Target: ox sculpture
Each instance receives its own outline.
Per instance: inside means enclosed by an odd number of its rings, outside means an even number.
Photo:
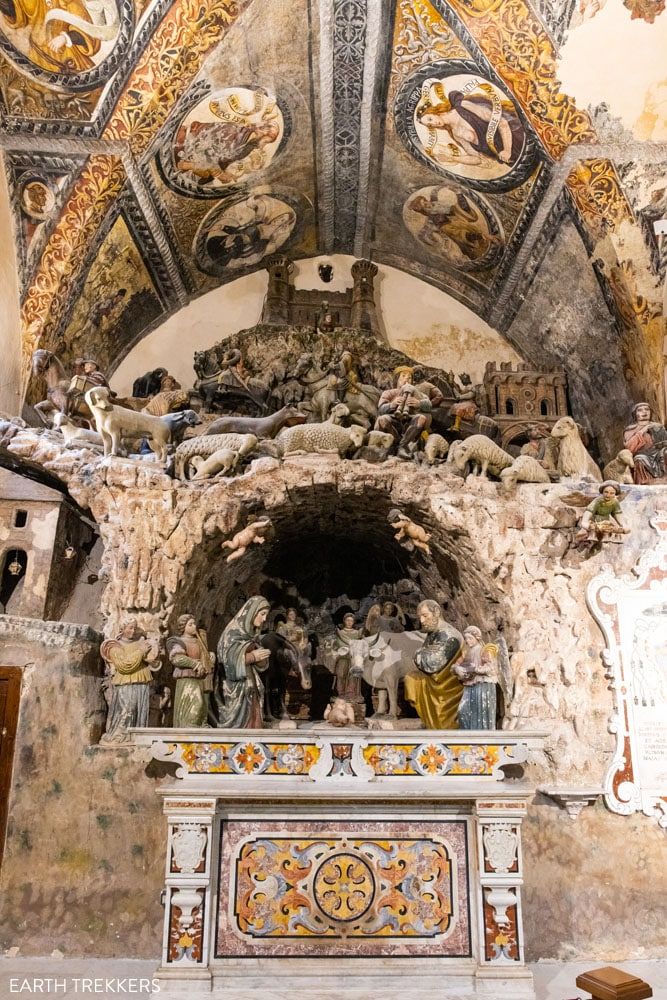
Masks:
[[[378,702],[377,715],[387,715],[391,718],[398,718],[398,689],[400,681],[414,668],[414,655],[423,644],[427,634],[413,631],[396,632],[381,631],[375,636],[348,640],[347,647],[349,651],[351,676],[360,676],[378,692]]]

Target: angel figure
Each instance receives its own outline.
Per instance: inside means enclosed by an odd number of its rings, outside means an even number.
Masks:
[[[387,519],[396,533],[394,537],[407,551],[412,551],[414,547],[430,556],[429,540],[432,536],[398,509],[391,509],[387,515]]]
[[[459,728],[467,730],[487,730],[496,728],[497,710],[497,688],[500,684],[506,706],[511,699],[512,680],[506,646],[503,638],[499,637],[498,643],[483,643],[481,630],[475,626],[469,626],[464,632],[465,652],[463,658],[453,665],[452,669],[463,685],[463,694],[460,701],[457,716]]]
[[[628,534],[630,529],[623,523],[621,512],[622,491],[620,486],[616,481],[607,480],[600,485],[598,491],[600,495],[588,503],[582,517],[579,529],[575,536],[575,542],[579,547],[607,541],[621,543],[620,535]],[[578,506],[582,501],[591,499],[584,494],[570,494],[563,500]]]
[[[380,632],[387,632],[396,633],[405,631],[405,614],[399,605],[389,600],[385,600],[382,604],[378,603],[372,605],[368,612],[365,623],[365,635],[374,635]]]
[[[230,553],[227,557],[226,561],[228,564],[241,558],[246,552],[250,545],[255,544],[264,544],[267,539],[263,536],[273,527],[269,517],[265,517],[250,523],[247,526],[239,531],[229,540],[224,541],[221,545],[222,550],[230,549]]]

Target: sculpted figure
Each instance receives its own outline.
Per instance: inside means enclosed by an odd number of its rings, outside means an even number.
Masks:
[[[653,420],[651,408],[647,402],[639,402],[632,409],[632,423],[625,428],[623,441],[624,447],[632,453],[634,460],[633,478],[635,483],[645,485],[667,476],[667,429],[661,424]]]
[[[162,389],[162,380],[168,374],[166,369],[160,367],[146,373],[135,380],[133,386],[132,393],[134,397],[141,398],[148,398],[157,394]]]
[[[349,644],[350,640],[362,638],[363,630],[355,626],[355,617],[353,613],[349,612],[344,615],[342,626],[336,629],[333,646],[335,661],[335,690],[339,697],[351,702],[361,700],[361,686],[360,677],[352,676],[350,672],[351,664]]]
[[[227,557],[226,561],[228,564],[241,558],[246,552],[249,546],[253,544],[263,545],[266,540],[265,535],[272,527],[269,517],[265,517],[249,524],[234,535],[231,540],[224,541],[220,547],[224,550],[229,549],[230,553]]]
[[[375,604],[369,609],[366,620],[365,629],[367,635],[374,635],[380,632],[398,633],[405,631],[405,616],[401,608],[392,601],[385,601],[381,604]]]
[[[559,475],[564,478],[586,476],[600,482],[602,478],[599,468],[587,451],[581,439],[578,427],[572,417],[567,416],[560,418],[552,428],[551,437],[558,441],[558,452],[557,471]]]
[[[431,535],[413,521],[398,509],[391,509],[386,518],[396,531],[395,538],[403,547],[411,551],[413,546],[418,548],[427,555],[430,555],[430,549],[429,542]]]
[[[164,463],[167,457],[167,447],[171,438],[171,425],[165,419],[142,412],[138,412],[110,402],[110,391],[105,385],[87,390],[85,399],[95,421],[97,432],[101,435],[104,447],[104,457],[118,455],[122,440],[146,437],[152,450],[158,455],[158,460]]]
[[[459,728],[469,730],[496,729],[497,684],[499,679],[498,658],[500,649],[494,643],[483,644],[481,630],[475,626],[468,626],[463,634],[465,644],[464,657],[454,664],[452,669],[463,685],[463,691],[457,715]]]
[[[110,677],[111,696],[106,731],[100,742],[106,744],[125,742],[128,738],[127,729],[131,727],[144,727],[148,725],[150,690],[153,674],[160,670],[158,639],[148,639],[133,618],[127,622],[115,639],[103,641],[100,650],[101,656],[107,665]]]
[[[630,485],[634,482],[633,477],[633,472],[635,465],[632,452],[628,449],[622,449],[617,454],[603,469],[603,474],[604,480],[609,480]]]
[[[349,702],[342,698],[336,697],[327,706],[324,713],[324,720],[335,726],[340,727],[350,726],[355,724],[354,710]]]
[[[268,602],[258,595],[248,599],[223,632],[217,648],[219,675],[213,699],[217,728],[263,728],[264,686],[260,675],[267,669],[270,651],[259,646],[260,631],[267,618],[270,608]]]
[[[333,332],[335,328],[335,322],[332,314],[330,310],[328,301],[323,300],[317,319],[316,326],[318,332],[323,333]]]
[[[306,631],[298,616],[296,608],[291,607],[287,609],[286,617],[286,621],[277,623],[275,630],[278,634],[283,636],[293,643],[300,652],[310,654],[310,645]]]
[[[540,462],[545,462],[547,442],[549,439],[549,429],[543,425],[532,425],[527,431],[528,442],[521,447],[520,454],[529,456]]]
[[[411,457],[410,446],[416,446],[423,432],[428,430],[431,424],[433,407],[439,405],[442,400],[442,395],[437,402],[431,398],[429,390],[424,387],[432,385],[426,382],[421,386],[412,385],[412,380],[415,369],[407,366],[399,366],[394,373],[394,387],[383,391],[378,402],[378,415],[373,429],[391,434],[399,447],[398,454],[402,457]]]
[[[203,727],[207,724],[208,710],[208,695],[213,690],[212,677],[215,657],[208,649],[206,632],[197,628],[196,620],[190,615],[184,614],[177,620],[178,634],[167,639],[167,649],[169,660],[173,667],[173,676],[176,681],[173,722],[175,728]]]
[[[405,698],[414,706],[425,727],[429,729],[446,729],[457,728],[457,712],[462,693],[462,687],[452,668],[461,656],[463,645],[463,637],[456,629],[444,620],[440,607],[436,601],[426,600],[418,605],[417,612],[422,629],[427,633],[423,646],[415,655],[414,661],[418,671],[406,675],[404,679]]]
[[[206,459],[195,455],[191,460],[190,464],[196,473],[191,477],[191,481],[199,481],[211,478],[218,478],[234,471],[239,460],[239,453],[230,448],[220,448]]]
[[[575,539],[578,544],[611,540],[616,540],[614,536],[629,533],[629,529],[624,525],[621,514],[621,500],[622,492],[619,484],[612,481],[604,481],[599,488],[600,496],[594,499],[588,506],[583,514],[580,527]]]

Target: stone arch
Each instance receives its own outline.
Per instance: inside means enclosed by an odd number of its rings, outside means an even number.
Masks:
[[[392,593],[392,589],[411,580],[415,591],[405,600],[413,610],[420,596],[438,599],[447,618],[461,628],[473,622],[489,633],[510,625],[511,613],[502,589],[495,583],[485,550],[466,524],[458,503],[448,504],[442,496],[452,491],[431,489],[439,484],[436,472],[424,470],[417,490],[409,470],[366,469],[362,478],[353,467],[341,475],[334,462],[321,462],[306,469],[288,464],[266,476],[247,476],[235,483],[233,504],[209,518],[198,543],[191,545],[181,564],[165,623],[171,625],[184,612],[197,614],[214,642],[245,598],[259,592],[278,602],[314,606],[324,603],[327,596],[359,608],[370,594]],[[220,543],[253,519],[268,515],[274,528],[265,544],[251,547],[241,560],[227,565]],[[387,516],[392,507],[399,509],[431,533],[431,558],[417,551],[408,552],[397,542]],[[189,516],[196,516],[197,500],[193,498]]]

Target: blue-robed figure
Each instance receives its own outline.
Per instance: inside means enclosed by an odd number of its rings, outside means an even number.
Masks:
[[[458,709],[458,720],[459,728],[467,730],[496,729],[497,697],[497,686],[499,678],[498,658],[499,652],[498,646],[492,643],[482,644],[482,632],[475,626],[470,626],[464,631],[465,655],[459,662],[454,664],[453,669],[463,686],[463,692]]]
[[[219,671],[213,698],[213,712],[216,726],[220,728],[241,728],[254,729],[263,727],[264,686],[259,674],[267,668],[270,652],[259,645],[260,632],[270,610],[269,603],[262,597],[256,596],[248,599],[223,632],[217,647]]]

